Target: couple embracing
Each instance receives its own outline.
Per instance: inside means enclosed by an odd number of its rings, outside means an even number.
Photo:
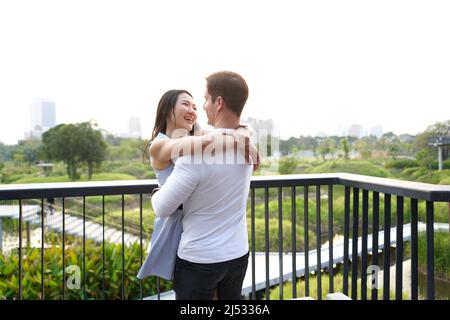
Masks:
[[[250,141],[250,129],[241,125],[240,116],[248,97],[248,87],[246,81],[239,74],[227,71],[213,73],[206,78],[205,101],[203,108],[207,115],[208,123],[214,128],[208,132],[197,125],[197,107],[191,94],[184,90],[172,90],[165,93],[160,100],[149,150],[151,162],[160,186],[152,196],[151,202],[156,215],[149,253],[138,275],[140,279],[150,275],[156,275],[173,281],[176,299],[189,300],[194,299],[209,300],[213,299],[228,300],[240,299],[244,277],[247,269],[249,253],[246,216],[246,207],[252,172],[260,160],[256,149]]]

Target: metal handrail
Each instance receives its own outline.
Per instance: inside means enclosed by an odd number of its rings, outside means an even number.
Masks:
[[[268,176],[256,176],[252,177],[251,188],[278,187],[289,187],[293,185],[299,186],[316,185],[341,185],[369,190],[422,200],[437,202],[445,202],[450,201],[450,185],[438,185],[362,175],[343,173],[305,174]],[[94,196],[132,194],[144,194],[151,193],[157,186],[157,180],[153,179],[149,180],[131,180],[88,182],[50,183],[24,184],[12,184],[0,186],[0,200],[11,200],[56,197]]]

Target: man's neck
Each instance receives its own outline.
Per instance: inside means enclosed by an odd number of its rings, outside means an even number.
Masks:
[[[233,116],[228,116],[217,120],[213,125],[215,129],[225,128],[228,129],[235,129],[239,126],[240,122],[240,121],[239,117]]]

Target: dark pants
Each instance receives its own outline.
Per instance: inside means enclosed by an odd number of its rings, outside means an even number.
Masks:
[[[217,296],[219,300],[237,300],[241,299],[241,294],[243,282],[247,269],[249,252],[242,257],[228,261],[208,264],[196,263],[190,262],[182,259],[177,256],[174,273],[174,289],[177,300],[212,300],[214,291],[217,287]]]

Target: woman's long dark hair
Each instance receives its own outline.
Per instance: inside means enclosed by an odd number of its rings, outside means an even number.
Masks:
[[[156,137],[160,132],[165,134],[167,127],[167,116],[171,113],[175,116],[174,112],[174,108],[178,99],[179,95],[185,93],[192,97],[192,96],[188,91],[184,90],[170,90],[165,93],[161,98],[158,104],[156,117],[155,121],[155,125],[152,134],[151,141],[156,138]]]
[[[171,112],[175,117],[174,109],[178,99],[179,95],[185,93],[192,97],[192,95],[186,90],[169,90],[162,96],[158,104],[156,115],[155,124],[152,134],[151,139],[146,142],[146,146],[144,152],[144,159],[147,155],[148,151],[151,141],[153,141],[159,133],[165,134],[167,129],[167,118]],[[194,133],[194,126],[190,133],[192,136]]]

